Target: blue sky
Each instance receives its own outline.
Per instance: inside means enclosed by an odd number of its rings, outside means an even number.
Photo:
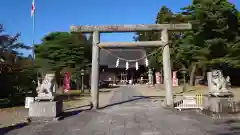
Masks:
[[[157,13],[161,7],[161,6],[165,5],[170,8],[174,12],[178,12],[180,8],[191,3],[191,0],[35,0],[36,12],[36,23],[35,42],[40,43],[43,36],[50,32],[57,31],[69,31],[70,25],[92,25],[115,24],[149,24],[154,23]],[[3,24],[7,33],[12,34],[19,32],[21,33],[21,37],[19,41],[24,43],[30,46],[33,38],[32,29],[31,6],[32,0],[1,0],[1,4],[0,13],[0,23]],[[133,33],[118,33],[116,34],[106,34],[101,37],[101,41],[132,41]],[[240,8],[240,0],[229,0],[233,3],[235,3],[238,8]],[[25,53],[30,53],[30,51]]]

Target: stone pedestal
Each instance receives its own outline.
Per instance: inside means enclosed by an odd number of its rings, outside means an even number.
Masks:
[[[55,97],[53,96],[41,96],[41,94],[39,94],[38,97],[35,97],[36,102],[37,101],[54,101],[55,99]]]
[[[234,94],[230,91],[224,91],[226,92],[221,91],[219,92],[212,92],[208,93],[211,95],[209,96],[218,97],[232,97],[233,95]]]
[[[204,108],[208,111],[210,111],[212,113],[226,114],[235,113],[237,112],[238,114],[238,110],[239,110],[237,106],[236,107],[236,103],[233,98],[229,98],[217,97],[207,97],[206,100],[207,104]]]
[[[44,101],[40,102],[33,102],[30,104],[29,111],[29,117],[31,118],[38,117],[53,118],[59,116],[62,111],[63,105],[62,101]]]
[[[211,98],[211,96],[208,100],[209,104],[208,109],[212,112],[217,113],[221,113],[228,112],[230,108],[229,109],[229,105],[231,105],[232,101],[226,98]]]
[[[209,98],[208,103],[209,101],[209,104],[208,109],[212,112],[216,113],[217,112],[221,112],[220,99],[218,98]]]

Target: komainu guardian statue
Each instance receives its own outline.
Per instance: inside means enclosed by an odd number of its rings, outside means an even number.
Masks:
[[[56,89],[56,83],[55,74],[53,73],[47,73],[44,78],[42,82],[40,82],[42,83],[38,82],[37,92],[38,94],[36,98],[34,99],[38,101],[43,100],[48,100],[53,101],[55,97]]]
[[[210,95],[215,96],[232,96],[232,92],[230,90],[230,85],[231,87],[230,81],[230,77],[228,76],[225,78],[221,70],[213,70],[212,73],[211,80],[211,84]]]

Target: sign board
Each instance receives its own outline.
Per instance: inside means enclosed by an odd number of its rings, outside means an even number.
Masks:
[[[159,84],[161,84],[161,76],[160,72],[156,72],[155,75],[156,79],[156,83]]]
[[[66,72],[64,75],[64,92],[68,92],[70,89],[70,72]]]
[[[173,79],[173,86],[176,87],[178,86],[178,79],[174,78],[176,79]]]
[[[176,86],[178,86],[177,71],[173,71],[173,78],[172,76],[173,83],[172,81],[173,84],[171,85]]]

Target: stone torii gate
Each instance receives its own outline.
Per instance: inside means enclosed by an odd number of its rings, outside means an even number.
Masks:
[[[183,23],[181,24],[164,24],[134,25],[114,25],[92,26],[85,25],[81,26],[71,26],[70,29],[71,32],[89,33],[93,33],[92,58],[91,82],[91,93],[93,109],[98,109],[99,103],[99,92],[98,88],[99,78],[99,58],[100,48],[108,48],[137,47],[164,46],[163,51],[163,65],[164,77],[164,81],[166,92],[166,102],[167,106],[173,106],[172,82],[171,68],[170,59],[170,52],[168,42],[168,31],[171,30],[188,30],[192,28],[192,25],[188,23]],[[104,33],[125,32],[136,32],[139,31],[161,31],[161,40],[157,41],[150,41],[130,42],[100,42],[100,33]]]

